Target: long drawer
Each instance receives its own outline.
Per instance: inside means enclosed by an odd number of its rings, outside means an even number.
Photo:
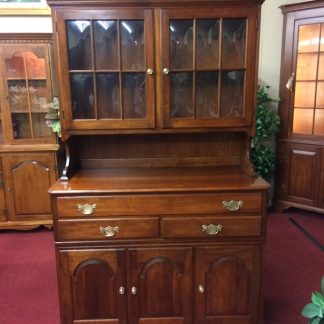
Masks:
[[[58,197],[56,200],[57,218],[88,216],[100,217],[111,216],[152,215],[189,214],[212,214],[217,213],[228,214],[250,213],[248,214],[261,213],[263,204],[261,192],[229,192],[225,193],[177,194],[141,195],[81,196],[72,196]]]

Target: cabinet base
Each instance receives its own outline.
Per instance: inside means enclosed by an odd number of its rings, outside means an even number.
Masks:
[[[35,229],[39,227],[43,226],[52,231],[53,225],[52,221],[45,222],[43,221],[37,221],[29,222],[23,221],[25,222],[14,221],[16,222],[10,222],[0,223],[0,231],[3,230],[14,230],[27,231]]]
[[[324,208],[319,208],[317,207],[300,204],[287,201],[279,200],[278,199],[275,203],[275,211],[278,212],[282,212],[292,207],[304,210],[320,213],[324,214]]]

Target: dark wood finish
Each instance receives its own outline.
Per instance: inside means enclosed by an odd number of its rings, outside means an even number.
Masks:
[[[324,23],[323,17],[324,13],[324,1],[313,1],[303,3],[281,6],[284,17],[284,25],[281,70],[280,95],[279,113],[281,118],[281,128],[278,149],[278,165],[276,195],[276,209],[281,210],[291,207],[294,207],[323,213],[323,185],[321,179],[323,171],[322,165],[323,135],[299,134],[295,133],[293,128],[296,86],[294,83],[290,92],[285,86],[292,73],[296,73],[297,67],[298,47],[298,31],[300,27],[304,25]],[[312,124],[318,118],[314,115],[311,122]],[[319,64],[317,64],[317,69],[319,69]],[[319,109],[315,106],[314,110]]]
[[[144,22],[145,30],[152,30],[152,33],[146,33],[144,38],[146,58],[146,66],[144,72],[148,69],[152,69],[153,75],[146,74],[145,80],[146,88],[146,118],[120,118],[102,119],[96,112],[96,107],[100,104],[96,98],[96,82],[92,81],[95,113],[89,118],[73,118],[72,110],[66,109],[62,115],[62,122],[64,126],[64,137],[67,138],[71,135],[80,133],[91,134],[96,130],[106,134],[112,131],[116,133],[126,133],[134,129],[149,132],[151,127],[154,133],[162,132],[166,129],[207,128],[223,127],[227,129],[241,127],[247,131],[254,127],[254,115],[253,108],[255,104],[255,77],[257,69],[256,56],[258,45],[257,37],[258,33],[259,6],[252,6],[253,2],[247,2],[236,8],[234,13],[227,2],[217,1],[206,4],[210,7],[185,11],[181,7],[154,11],[154,18],[162,24],[153,23],[153,11],[145,8],[119,9],[111,7],[113,3],[109,1],[102,2],[100,4],[100,10],[92,11],[81,11],[73,2],[69,9],[56,7],[56,2],[52,2],[56,9],[53,16],[56,33],[55,41],[56,45],[56,56],[59,73],[60,95],[63,107],[71,107],[73,101],[74,111],[83,108],[77,104],[77,100],[73,100],[72,89],[70,83],[70,76],[74,73],[86,73],[95,80],[98,74],[107,71],[93,68],[80,70],[69,69],[69,42],[65,28],[65,21],[86,20],[115,19],[116,21],[138,19]],[[193,20],[212,19],[221,19],[241,18],[246,20],[246,28],[247,32],[245,44],[246,48],[244,54],[246,58],[245,66],[218,67],[216,71],[221,85],[224,73],[235,73],[240,70],[243,74],[243,96],[241,117],[235,111],[228,115],[206,118],[201,118],[197,115],[193,118],[179,118],[171,116],[171,77],[174,73],[170,69],[169,46],[170,41],[169,34],[169,19],[189,19]],[[160,40],[159,46],[154,46],[154,36]],[[228,90],[228,99],[233,98],[232,91]],[[166,75],[162,70],[166,68],[171,71]],[[155,111],[155,96],[157,100],[157,111]],[[188,73],[197,73],[192,68]],[[90,65],[95,66],[96,63],[94,59]],[[229,5],[237,5],[236,1]],[[223,4],[227,4],[223,8],[219,8]],[[210,8],[213,3],[216,8]],[[182,94],[182,100],[187,99]],[[195,1],[190,3],[195,6]],[[234,111],[236,107],[231,107]],[[112,70],[116,72],[121,70]]]
[[[263,1],[243,0],[178,1],[162,0],[137,1],[123,0],[75,1],[49,0],[53,15],[55,55],[60,96],[63,131],[67,158],[62,177],[50,189],[56,243],[61,317],[61,324],[82,323],[163,324],[262,324],[262,250],[266,232],[266,195],[269,185],[254,173],[250,159],[250,141],[254,132],[260,7]],[[131,105],[132,95],[121,86],[131,73],[145,73],[145,115],[143,115],[143,99]],[[107,90],[108,98],[112,88],[127,92],[127,97],[117,96],[101,100],[97,77],[102,73],[110,74],[115,83]],[[79,74],[92,81],[83,94],[93,91],[85,106],[79,103],[74,91]],[[99,43],[95,44],[103,57],[91,56],[94,43],[106,33],[115,47],[102,53]],[[145,63],[137,60],[133,42],[140,25],[146,30],[136,44],[143,47],[144,41]],[[87,45],[81,63],[71,60],[72,47],[83,38]],[[210,57],[202,63],[196,59],[204,53],[204,41]],[[81,20],[79,31],[71,23],[77,19]],[[96,26],[101,23],[102,29],[99,35]],[[123,51],[128,43],[132,50]],[[128,106],[123,110],[124,99]]]
[[[129,288],[131,292],[128,296],[129,306],[129,323],[158,323],[191,323],[192,317],[191,307],[192,253],[191,248],[178,247],[176,248],[157,248],[153,249],[147,248],[129,249]],[[137,291],[135,295],[132,291],[135,287]]]
[[[61,319],[62,323],[92,323],[95,318],[101,321],[96,322],[107,323],[126,324],[126,300],[127,296],[119,293],[119,287],[126,287],[125,264],[125,251],[118,249],[108,249],[104,250],[72,251],[67,250],[58,252],[61,268],[61,275],[59,279],[60,293],[63,289],[65,293],[60,295],[61,307]],[[95,286],[91,283],[97,282]]]
[[[0,229],[14,229],[27,230],[43,225],[52,227],[52,215],[48,188],[57,180],[57,161],[56,152],[58,148],[55,135],[45,124],[45,115],[47,111],[42,105],[53,101],[53,91],[54,81],[52,77],[52,34],[0,34],[0,85],[1,93],[0,98],[1,116],[0,157],[2,166],[1,175],[0,204]],[[19,99],[20,91],[25,87],[27,93],[25,97],[26,106],[15,103]],[[18,117],[28,115],[26,119]],[[28,132],[31,136],[25,136]]]
[[[260,293],[259,289],[260,279],[260,262],[259,258],[260,252],[258,247],[247,246],[233,247],[209,247],[197,248],[196,259],[197,270],[195,280],[196,300],[195,298],[196,318],[195,323],[200,324],[213,323],[225,323],[227,322],[236,324],[261,323],[260,313],[259,310],[262,306],[260,299]],[[199,285],[203,286],[205,290],[205,294],[199,293]]]
[[[50,200],[47,190],[57,180],[56,159],[54,151],[52,154],[46,153],[27,154],[17,153],[13,155],[2,155],[4,187],[6,200],[6,222],[0,224],[0,228],[16,225],[16,226],[31,225],[39,226],[41,224],[48,225],[52,225],[52,218]]]

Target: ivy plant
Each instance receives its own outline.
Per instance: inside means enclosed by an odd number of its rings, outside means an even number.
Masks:
[[[270,103],[278,101],[269,96],[269,86],[263,86],[259,85],[257,93],[256,120],[256,134],[252,139],[251,146],[252,144],[251,156],[255,171],[266,180],[270,180],[274,172],[276,165],[276,160],[275,151],[271,142],[279,131],[280,123],[279,115],[271,107]]]
[[[311,303],[306,304],[302,310],[301,314],[305,317],[309,319],[308,322],[310,324],[324,324],[324,275],[321,281],[321,292],[313,292],[311,296]]]

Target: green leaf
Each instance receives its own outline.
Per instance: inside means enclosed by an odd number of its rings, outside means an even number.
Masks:
[[[322,322],[321,318],[316,317],[312,319],[308,322],[311,324],[321,324],[321,320]]]
[[[305,305],[303,309],[302,310],[301,315],[307,318],[311,318],[316,317],[318,316],[318,312],[319,308],[318,306],[312,303],[308,303],[310,304]]]
[[[311,301],[316,305],[320,307],[322,309],[324,309],[324,297],[321,293],[317,292],[313,292],[315,293],[312,293]]]

